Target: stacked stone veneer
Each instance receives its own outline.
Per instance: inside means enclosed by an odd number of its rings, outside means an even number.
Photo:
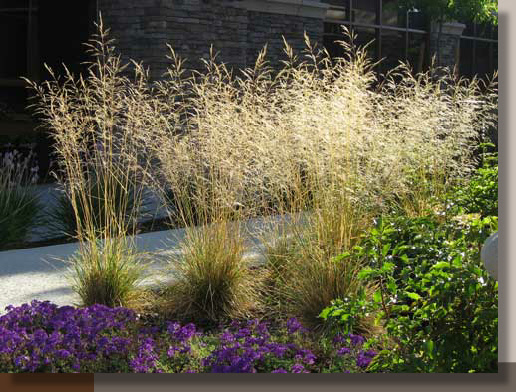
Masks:
[[[247,13],[248,17],[247,40],[246,64],[250,65],[254,63],[259,52],[263,47],[266,42],[268,58],[273,66],[278,66],[280,59],[286,59],[282,35],[291,47],[300,55],[302,50],[306,48],[304,36],[305,30],[312,42],[322,46],[324,25],[322,19],[286,15],[282,15],[251,11]]]
[[[166,57],[168,53],[167,43],[182,57],[187,59],[186,67],[192,69],[203,69],[201,58],[208,58],[211,44],[219,54],[219,59],[232,67],[241,68],[254,64],[257,54],[264,44],[268,44],[268,59],[274,64],[278,64],[283,52],[282,34],[297,52],[304,48],[303,34],[305,30],[312,40],[321,44],[323,32],[323,18],[263,12],[246,9],[239,0],[99,0],[99,8],[104,24],[111,29],[112,37],[116,39],[116,45],[125,60],[132,59],[144,62],[150,69],[152,78],[158,78],[164,73],[169,62]]]

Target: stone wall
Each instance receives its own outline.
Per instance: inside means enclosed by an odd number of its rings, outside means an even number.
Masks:
[[[202,69],[200,58],[208,58],[211,44],[219,54],[219,59],[234,68],[242,68],[254,64],[258,51],[268,42],[269,58],[273,64],[277,64],[282,56],[283,43],[282,34],[297,51],[304,47],[303,33],[307,32],[312,40],[322,43],[323,25],[323,17],[305,16],[299,10],[303,5],[298,5],[295,13],[287,7],[284,14],[279,14],[270,7],[263,12],[241,0],[99,0],[99,8],[105,25],[110,28],[117,47],[125,60],[132,59],[143,62],[149,66],[152,78],[159,78],[166,69],[168,62],[166,56],[169,52],[166,45],[170,44],[180,56],[187,59],[186,67],[192,69]],[[285,2],[287,6],[304,2],[274,0],[264,0],[263,3],[278,4]],[[322,7],[318,1],[304,1],[316,9]]]
[[[253,65],[259,52],[267,42],[267,49],[268,59],[273,66],[278,66],[281,59],[287,59],[284,50],[284,44],[282,36],[284,36],[289,45],[298,53],[306,47],[305,43],[304,34],[305,31],[312,42],[322,45],[323,40],[324,24],[320,19],[312,18],[305,18],[297,16],[287,15],[280,15],[268,13],[249,11],[248,16],[247,46],[246,61],[247,65]]]

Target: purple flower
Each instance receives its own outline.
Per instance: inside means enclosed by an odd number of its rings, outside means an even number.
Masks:
[[[251,335],[251,331],[247,328],[242,328],[235,334],[235,338],[240,339],[238,338],[243,338]]]
[[[307,353],[304,358],[305,365],[306,364],[311,365],[315,363],[316,357],[313,353]]]
[[[16,358],[15,361],[16,366],[21,367],[23,367],[24,364],[30,360],[30,358],[28,356],[24,355]]]
[[[61,349],[56,351],[56,356],[61,359],[65,359],[71,356],[71,353],[67,350]]]
[[[130,361],[130,365],[135,372],[144,373],[153,372],[157,372],[156,366],[156,362],[158,358],[154,350],[154,340],[151,338],[145,338],[142,343],[138,350],[137,356]]]
[[[8,306],[8,313],[0,317],[0,370],[11,371],[36,371],[65,372],[70,371],[97,372],[111,372],[131,370],[135,372],[162,372],[158,360],[168,361],[179,372],[189,372],[191,347],[189,341],[195,336],[200,336],[193,323],[183,325],[177,322],[149,326],[132,311],[125,308],[111,308],[101,305],[78,308],[67,306],[60,307],[49,302],[34,301],[18,307]],[[292,373],[310,372],[304,367],[315,364],[316,356],[309,350],[299,346],[292,340],[299,338],[293,334],[304,329],[296,319],[289,319],[285,329],[280,329],[280,334],[272,336],[269,332],[267,323],[254,320],[243,322],[233,321],[229,329],[221,330],[213,350],[207,357],[200,360],[207,371],[241,373],[272,372],[286,372],[286,366],[275,369],[278,364],[277,360],[290,364]],[[362,354],[366,358],[372,355],[366,351]],[[204,348],[209,343],[199,342]]]
[[[182,347],[180,351],[181,354],[185,354],[190,352],[191,351],[191,347],[186,345]]]
[[[193,323],[189,323],[182,327],[177,330],[174,335],[174,338],[179,341],[183,343],[190,339],[194,336],[196,332],[196,328],[194,324]]]
[[[303,328],[300,322],[295,318],[292,318],[287,321],[287,329],[289,334],[293,334]]]
[[[337,352],[337,355],[342,356],[342,355],[346,355],[351,353],[351,349],[347,347],[342,347],[344,348],[340,348]]]
[[[223,344],[229,344],[235,341],[235,336],[231,333],[226,331],[222,334],[220,339]]]
[[[348,337],[350,338],[352,345],[356,345],[355,346],[363,344],[365,342],[365,338],[364,337],[359,335],[349,334]]]
[[[292,373],[308,373],[302,364],[296,364],[292,366]]]
[[[167,354],[169,358],[171,358],[175,356],[176,352],[180,351],[181,349],[178,347],[174,347],[172,346],[168,349]]]
[[[377,353],[371,350],[372,351],[365,351],[367,352],[361,351],[358,355],[356,361],[356,365],[362,368],[366,368],[370,363],[376,354]]]
[[[333,342],[338,344],[339,343],[347,342],[346,341],[346,337],[342,336],[344,335],[338,334],[334,336],[333,341]]]
[[[288,348],[283,345],[275,343],[274,343],[269,346],[270,353],[271,351],[274,355],[275,356],[279,358],[283,358],[288,349]]]

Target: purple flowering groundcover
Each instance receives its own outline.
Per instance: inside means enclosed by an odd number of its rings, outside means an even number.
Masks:
[[[295,319],[290,319],[280,325],[257,320],[235,320],[228,325],[204,332],[191,323],[182,325],[178,322],[168,321],[149,323],[140,318],[134,311],[126,308],[111,308],[101,305],[78,308],[70,306],[58,306],[49,302],[33,301],[18,307],[8,306],[6,314],[0,317],[0,371],[4,373],[19,372],[142,373],[261,373],[364,372],[377,353],[369,347],[365,338],[355,334],[337,335],[316,342],[313,338],[314,334],[305,328]]]

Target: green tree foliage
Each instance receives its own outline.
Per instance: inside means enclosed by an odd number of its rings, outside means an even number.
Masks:
[[[400,0],[399,4],[401,8],[408,9],[418,9],[424,12],[431,20],[442,21],[456,20],[465,21],[472,20],[476,22],[485,22],[497,24],[498,20],[497,11],[498,13],[498,0]]]

